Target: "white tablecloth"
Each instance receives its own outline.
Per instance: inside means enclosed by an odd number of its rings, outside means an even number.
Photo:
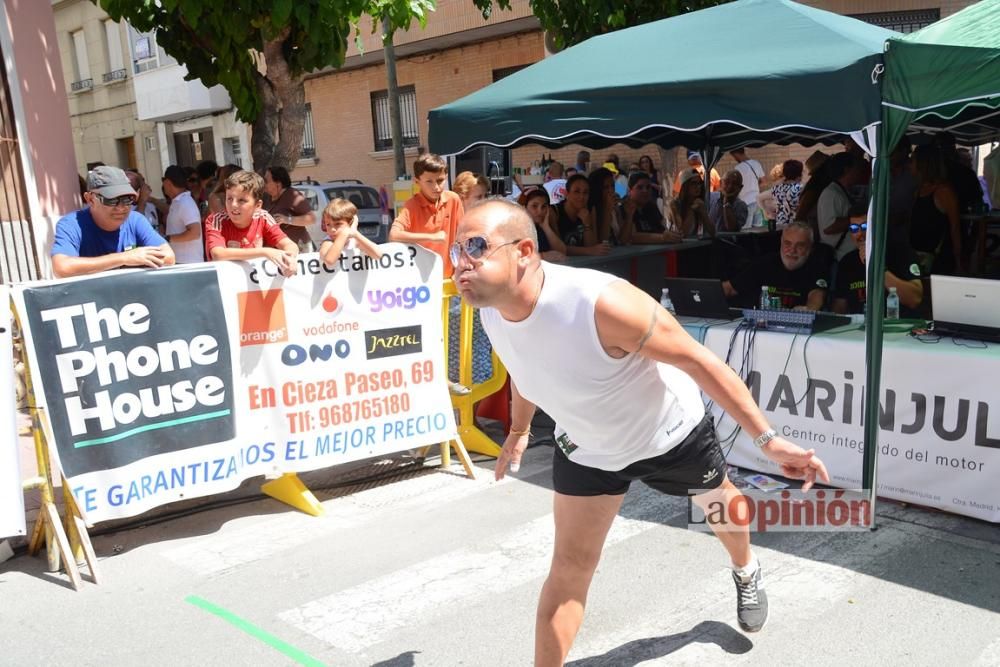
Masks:
[[[888,333],[883,358],[881,437],[877,471],[878,496],[937,508],[994,522],[1000,521],[1000,345],[942,338],[936,342],[922,342],[903,333]],[[759,332],[749,349],[744,331],[736,335],[729,364],[751,380],[750,385],[774,429],[805,448],[814,448],[827,466],[836,487],[859,489],[862,473],[865,354],[863,330],[856,326],[812,336]],[[685,328],[725,360],[736,323],[717,323],[706,327],[704,321],[686,321]],[[729,463],[767,473],[778,473],[778,469],[753,446],[749,436],[742,433],[734,439],[728,455]],[[735,422],[716,407],[717,428],[723,440],[735,431]]]

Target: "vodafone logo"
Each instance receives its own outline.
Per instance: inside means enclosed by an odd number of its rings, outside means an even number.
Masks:
[[[333,317],[337,316],[341,311],[343,307],[342,303],[332,295],[328,295],[323,298],[321,303],[323,310]]]
[[[331,294],[327,294],[322,300],[320,305],[328,316],[325,321],[300,328],[303,335],[307,337],[318,336],[325,336],[331,334],[342,334],[361,330],[357,321],[329,321],[337,317],[343,309],[343,302]]]

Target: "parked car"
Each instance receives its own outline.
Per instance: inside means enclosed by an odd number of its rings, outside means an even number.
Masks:
[[[354,179],[347,179],[320,183],[309,181],[294,181],[292,186],[304,196],[316,214],[317,222],[308,229],[311,238],[317,249],[322,241],[327,238],[322,226],[322,212],[330,201],[337,198],[342,198],[352,202],[358,208],[359,232],[376,243],[388,242],[388,233],[392,220],[389,214],[383,212],[378,191],[374,188]]]

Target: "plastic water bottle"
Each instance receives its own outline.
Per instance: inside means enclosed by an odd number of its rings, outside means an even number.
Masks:
[[[669,295],[669,288],[663,288],[662,291],[660,301],[661,306],[673,315],[677,315],[675,309],[671,299]]]
[[[896,287],[889,287],[889,293],[886,298],[886,320],[898,320],[900,316],[900,303]]]
[[[761,287],[761,292],[759,302],[759,308],[762,310],[770,309],[772,305],[769,292],[769,287],[765,285]]]

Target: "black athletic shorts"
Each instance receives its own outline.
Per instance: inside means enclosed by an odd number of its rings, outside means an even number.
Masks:
[[[706,490],[718,487],[726,477],[726,463],[711,415],[707,415],[683,441],[664,454],[636,462],[619,471],[607,471],[575,463],[566,455],[558,444],[554,447],[553,466],[553,484],[555,492],[575,496],[618,495],[626,493],[632,480],[638,480],[667,495],[689,496],[692,490]]]

